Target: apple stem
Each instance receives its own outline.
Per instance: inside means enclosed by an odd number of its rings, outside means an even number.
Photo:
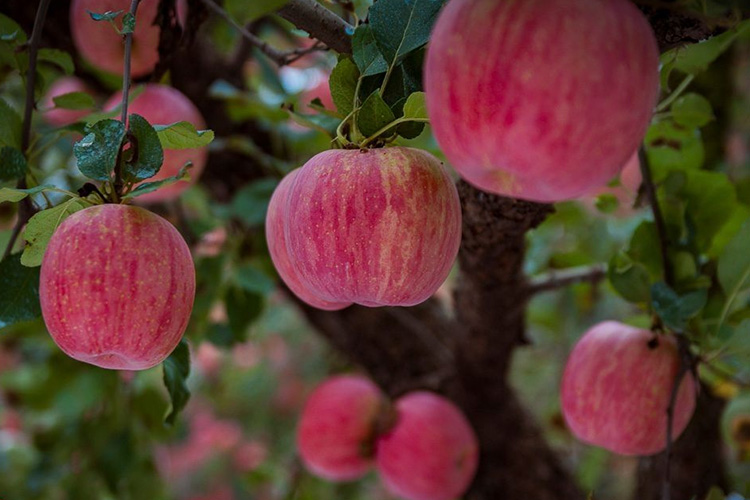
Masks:
[[[658,201],[648,158],[645,149],[643,145],[638,149],[639,160],[644,189],[651,208],[658,235],[660,246],[660,251],[665,283],[671,287],[674,285],[674,278],[668,255],[669,240],[661,210]]]

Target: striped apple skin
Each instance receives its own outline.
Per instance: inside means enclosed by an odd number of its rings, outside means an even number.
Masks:
[[[285,230],[287,248],[296,273],[309,291],[322,300],[342,303],[351,302],[371,307],[389,305],[413,306],[429,298],[446,278],[457,255],[461,234],[461,210],[456,188],[441,163],[427,152],[404,147],[366,150],[331,150],[316,155],[303,166],[293,180],[287,200],[288,221]]]
[[[657,43],[647,20],[629,0],[451,0],[441,13],[432,34],[424,71],[427,108],[436,139],[451,164],[465,180],[486,191],[535,201],[552,202],[575,198],[606,184],[616,175],[643,140],[659,92]]]
[[[329,302],[317,298],[299,278],[290,259],[285,236],[285,229],[287,218],[286,204],[290,187],[300,169],[296,169],[284,177],[272,195],[268,208],[265,227],[267,243],[270,255],[279,275],[290,290],[303,301],[317,308],[325,310],[338,310],[347,307],[352,302]]]
[[[166,220],[141,208],[124,205],[105,204],[77,211],[62,223],[51,238],[42,263],[40,281],[40,298],[43,317],[50,335],[64,352],[75,359],[107,369],[142,370],[155,366],[164,360],[178,344],[187,326],[195,295],[195,269],[189,249],[179,232]]]
[[[666,446],[667,411],[675,379],[680,367],[680,358],[674,338],[662,335],[657,338],[657,344],[653,346],[654,333],[613,321],[606,321],[596,325],[586,332],[576,345],[566,364],[561,387],[562,411],[572,433],[581,440],[622,455],[651,455],[663,451]],[[672,434],[675,439],[684,431],[694,413],[696,397],[696,384],[692,374],[687,374],[679,387],[676,401]]]

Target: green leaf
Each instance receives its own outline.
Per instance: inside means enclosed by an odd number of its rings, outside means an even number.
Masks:
[[[648,270],[641,263],[635,262],[625,254],[621,253],[614,255],[608,266],[608,278],[616,292],[626,300],[633,303],[647,303],[650,299],[650,287],[651,283]]]
[[[426,44],[429,39],[432,27],[445,0],[380,0],[370,7],[369,14],[369,22],[372,28],[372,33],[386,61],[392,65],[397,64],[404,56]]]
[[[124,199],[129,199],[153,192],[167,185],[182,181],[189,181],[190,177],[188,169],[191,165],[189,164],[182,167],[177,174],[157,181],[143,183],[139,185],[134,189],[122,197]]]
[[[54,189],[54,186],[48,185],[43,185],[28,189],[0,188],[0,203],[7,202],[18,202],[30,195],[36,194],[48,189]]]
[[[118,154],[126,131],[122,122],[111,119],[106,119],[86,127],[87,135],[75,144],[73,148],[79,170],[86,176],[95,180],[105,181],[109,180],[118,158]]]
[[[95,21],[112,21],[117,18],[120,14],[124,12],[123,10],[111,11],[107,11],[103,13],[97,13],[87,10],[87,12],[91,18]]]
[[[260,317],[263,307],[263,295],[245,290],[237,287],[230,287],[227,291],[225,298],[226,309],[229,322],[229,326],[236,340],[240,342],[246,340],[246,332],[251,323]]]
[[[736,193],[734,187],[725,173],[700,170],[687,172],[687,182],[682,195],[686,203],[686,213],[695,226],[695,238],[700,250],[707,250],[711,245],[713,238],[730,218],[736,207]]]
[[[11,146],[2,146],[0,149],[0,181],[9,181],[18,179],[24,176],[28,169],[26,159],[21,151]]]
[[[720,488],[716,487],[712,487],[705,499],[706,500],[725,500],[725,496],[723,492]]]
[[[338,63],[332,71],[329,80],[329,85],[332,98],[338,113],[342,117],[346,117],[353,109],[355,94],[359,77],[359,71],[351,58],[345,57],[340,59]]]
[[[741,290],[746,289],[750,286],[750,221],[746,221],[743,225],[739,232],[728,243],[721,254],[718,260],[718,279],[726,295],[730,299],[737,295]]]
[[[56,108],[59,108],[73,110],[81,110],[90,109],[95,106],[95,102],[92,96],[85,92],[69,92],[71,93],[61,94],[52,98]]]
[[[139,115],[135,114],[129,114],[129,124],[130,130],[135,138],[137,146],[137,153],[135,157],[126,162],[123,171],[126,179],[143,180],[152,177],[159,172],[164,159],[162,147],[158,136],[156,132],[146,119]]]
[[[19,43],[24,43],[28,40],[26,34],[18,23],[4,14],[0,13],[0,39],[7,41],[15,41]]]
[[[183,410],[190,398],[190,391],[187,386],[186,382],[190,372],[190,353],[187,341],[183,338],[175,349],[163,363],[163,381],[170,397],[170,406],[165,417],[165,423],[170,426],[174,424],[179,413]]]
[[[73,74],[75,70],[74,62],[70,54],[62,50],[47,48],[43,48],[38,50],[38,60],[44,62],[53,64],[60,68],[67,75]]]
[[[246,24],[278,10],[286,4],[289,0],[228,0],[224,2],[224,8],[230,13],[231,17],[241,24]]]
[[[697,74],[707,69],[710,64],[729,48],[736,38],[750,30],[750,21],[747,20],[740,23],[733,29],[704,41],[670,50],[661,56],[663,63],[669,63],[673,62],[674,68],[688,74]]]
[[[252,264],[246,264],[236,269],[234,275],[235,280],[238,286],[244,290],[249,292],[253,292],[262,295],[267,295],[276,288],[276,284],[274,280],[258,267]]]
[[[264,223],[269,202],[272,194],[278,184],[278,180],[274,178],[264,178],[249,184],[240,189],[235,195],[231,203],[231,211],[232,215],[240,219],[249,227],[256,226]]]
[[[643,265],[653,280],[663,275],[663,267],[661,259],[660,243],[655,223],[650,221],[642,221],[634,232],[629,243],[627,254],[630,259]]]
[[[676,123],[685,127],[692,128],[702,127],[711,121],[715,118],[713,112],[710,102],[704,97],[695,93],[688,93],[678,98],[671,106],[672,116]]]
[[[697,315],[705,305],[707,300],[708,294],[705,288],[693,291],[683,295],[679,295],[671,288],[663,282],[657,282],[651,287],[652,305],[656,313],[668,327],[677,330],[684,330],[686,324],[689,319]]]
[[[10,146],[21,150],[21,135],[22,121],[19,115],[5,100],[0,98],[0,146]]]
[[[388,65],[376,42],[370,24],[361,24],[355,30],[352,41],[353,58],[360,72],[363,77],[373,75],[384,73],[388,70]]]
[[[31,320],[40,317],[41,311],[39,300],[39,270],[26,267],[21,264],[21,257],[19,253],[9,256],[0,262],[0,329],[19,322]]]
[[[378,91],[374,91],[363,103],[358,113],[357,124],[361,133],[366,137],[371,136],[396,119],[393,112],[380,95]]]
[[[186,121],[182,121],[166,125],[154,125],[153,127],[157,134],[163,149],[187,149],[198,148],[206,146],[214,140],[214,132],[211,130],[196,130],[194,125]]]
[[[655,181],[658,182],[665,178],[668,172],[672,170],[696,170],[702,167],[705,157],[704,147],[700,134],[697,130],[680,127],[670,120],[653,123],[649,128],[644,141],[649,163],[652,169]]]
[[[425,100],[425,92],[413,92],[407,99],[403,109],[403,117],[411,119],[428,119]]]
[[[65,219],[72,214],[87,207],[88,202],[80,198],[72,198],[57,206],[37,213],[29,220],[24,232],[24,238],[26,242],[21,261],[24,266],[33,267],[41,265],[44,253],[54,232]]]
[[[618,198],[614,195],[609,193],[605,193],[600,195],[596,197],[595,204],[596,207],[600,212],[610,214],[616,211],[619,206],[619,202]]]
[[[121,34],[124,35],[134,32],[136,24],[136,19],[134,15],[129,12],[124,14],[122,21],[122,27]]]

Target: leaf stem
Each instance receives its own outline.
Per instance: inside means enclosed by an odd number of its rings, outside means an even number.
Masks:
[[[655,113],[659,113],[667,109],[684,91],[693,80],[695,76],[691,74],[686,77],[670,95],[666,97],[663,101],[659,103],[655,109]]]
[[[670,287],[674,287],[674,278],[668,255],[669,239],[661,210],[659,204],[648,158],[643,144],[639,150],[640,169],[647,198],[651,207],[657,231],[660,244],[660,250],[665,282]]]
[[[407,118],[403,117],[395,120],[383,127],[374,134],[364,140],[360,144],[360,148],[364,148],[366,147],[384,133],[390,129],[402,123],[410,122],[429,123],[429,118]]]

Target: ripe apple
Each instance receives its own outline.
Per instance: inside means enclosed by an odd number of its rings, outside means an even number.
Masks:
[[[191,313],[195,292],[195,270],[188,246],[177,230],[166,220],[141,208],[124,205],[107,204],[90,207],[73,214],[62,223],[52,236],[42,262],[40,282],[40,298],[43,317],[52,338],[65,353],[78,360],[108,369],[141,370],[155,366],[164,360],[178,344],[185,330]]]
[[[371,455],[366,448],[374,439],[378,415],[382,408],[383,396],[377,386],[365,377],[354,375],[344,375],[330,378],[316,388],[305,404],[297,431],[297,447],[305,467],[315,475],[333,481],[347,481],[357,479],[365,474],[372,465]]]
[[[331,302],[320,299],[308,289],[305,283],[301,281],[291,261],[285,235],[285,228],[288,222],[287,207],[288,194],[294,179],[301,169],[296,169],[283,178],[281,182],[274,192],[269,203],[266,219],[265,231],[269,252],[277,272],[287,286],[295,295],[308,304],[323,310],[337,310],[347,307],[352,302]]]
[[[652,455],[664,450],[666,445],[667,410],[675,379],[681,363],[676,343],[673,338],[612,321],[605,321],[590,328],[577,343],[566,364],[562,382],[561,394],[563,414],[568,425],[575,436],[584,441],[623,455]],[[696,384],[692,374],[686,374],[679,387],[675,408],[672,434],[675,438],[683,432],[695,410]]]
[[[76,122],[88,114],[90,110],[81,110],[55,109],[53,98],[66,94],[76,92],[90,93],[90,90],[83,81],[76,77],[72,76],[66,76],[58,79],[50,86],[41,103],[41,108],[47,110],[42,113],[44,120],[54,127],[62,127]]]
[[[397,419],[392,429],[378,437],[376,444],[376,464],[386,487],[390,492],[407,500],[453,500],[461,496],[468,488],[475,474],[478,463],[479,447],[478,440],[471,426],[463,414],[451,401],[434,393],[419,391],[407,394],[396,401]]]
[[[550,202],[575,198],[605,184],[617,174],[644,137],[659,90],[659,54],[655,37],[646,19],[629,0],[549,0],[451,0],[441,13],[432,34],[424,71],[427,108],[436,139],[452,166],[469,182],[486,191],[535,201]],[[483,50],[477,50],[477,40],[482,40]]]
[[[166,125],[181,121],[188,121],[198,129],[205,129],[205,121],[199,110],[195,106],[184,94],[172,87],[159,84],[146,84],[144,90],[129,103],[128,114],[140,114],[152,125]],[[164,150],[164,161],[161,169],[156,176],[149,178],[148,182],[159,180],[176,175],[179,171],[188,161],[193,162],[190,171],[190,182],[178,182],[164,187],[156,191],[142,195],[137,198],[140,202],[149,203],[162,202],[175,199],[199,178],[207,162],[208,152],[206,147],[174,150],[170,149]],[[113,109],[121,103],[122,93],[117,91],[105,104],[104,109],[109,110]]]
[[[286,195],[284,238],[293,273],[308,293],[320,300],[340,304],[355,303],[371,307],[387,305],[413,306],[429,298],[446,278],[457,254],[461,235],[461,210],[456,188],[445,169],[435,157],[424,151],[403,147],[365,150],[329,150],[315,156],[296,172]]]

